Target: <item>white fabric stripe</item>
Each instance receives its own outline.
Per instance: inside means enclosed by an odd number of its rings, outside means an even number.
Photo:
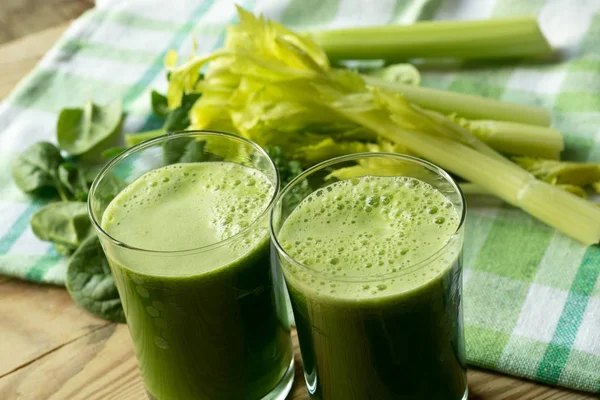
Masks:
[[[568,296],[568,291],[554,289],[546,286],[536,284],[532,284],[529,289],[527,296],[522,306],[520,314],[512,333],[514,335],[523,336],[547,343],[551,341]]]
[[[391,19],[395,5],[395,0],[378,0],[376,7],[371,0],[340,0],[336,15],[328,25],[328,28],[338,28],[351,26],[356,27],[360,26],[379,25],[385,24]]]
[[[516,89],[539,94],[549,95],[556,94],[559,92],[561,85],[567,74],[567,70],[545,71],[545,72],[533,70],[529,68],[515,68],[507,82],[506,89]]]
[[[10,249],[9,254],[12,254],[16,255],[20,254],[27,255],[45,255],[49,249],[53,245],[48,242],[44,242],[38,239],[33,233],[29,225],[25,231],[15,242]]]
[[[43,278],[45,282],[48,282],[58,284],[64,284],[68,262],[68,258],[62,258],[47,271]]]
[[[140,17],[161,21],[177,23],[184,23],[191,13],[201,5],[203,1],[213,1],[211,0],[188,0],[166,1],[130,0],[126,1],[120,0],[105,0],[102,8],[109,9],[112,11],[120,11],[130,13]],[[218,0],[213,3],[227,2],[230,0]]]
[[[56,114],[40,110],[30,109],[15,105],[10,105],[5,102],[0,105],[0,144],[0,148],[4,150],[9,149],[16,153],[21,151],[32,144],[39,141],[48,141],[55,142],[55,130],[57,118]]]
[[[287,8],[289,4],[290,0],[260,0],[256,2],[253,10],[255,14],[261,14],[265,17],[269,19],[277,20],[281,20],[284,12]]]
[[[578,50],[581,41],[588,29],[592,19],[595,14],[600,8],[600,1],[594,0],[578,0],[576,3],[571,0],[548,0],[541,9],[539,15],[539,20],[542,31],[553,47],[563,50],[563,57],[573,56]]]
[[[167,32],[128,26],[107,20],[95,20],[89,19],[76,36],[77,40],[83,40],[105,45],[123,50],[136,51],[141,51],[159,54],[170,42],[175,32]]]
[[[572,282],[576,274],[580,264],[585,254],[587,248],[575,241],[560,233],[555,232],[546,250],[538,268],[534,281],[542,284],[550,282],[555,278],[555,271],[561,270],[561,280],[568,284]]]
[[[589,300],[585,311],[574,343],[573,348],[595,355],[600,356],[600,329],[597,328],[600,326],[600,299],[591,297]]]
[[[57,53],[57,58],[53,60],[44,60],[40,65],[41,68],[50,71],[60,71],[80,76],[119,84],[130,85],[135,84],[148,68],[148,65],[127,63],[114,60],[87,56],[83,54],[69,54],[61,51]]]
[[[466,20],[485,19],[491,15],[496,2],[495,0],[463,0],[459,1],[444,1],[440,9],[434,19],[445,20],[458,20],[456,19]]]
[[[12,202],[0,201],[0,238],[4,236],[9,230],[22,213],[28,206],[28,204],[23,202],[19,203]]]

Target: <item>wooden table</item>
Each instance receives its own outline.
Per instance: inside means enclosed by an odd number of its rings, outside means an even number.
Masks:
[[[126,400],[147,399],[138,371],[126,325],[111,323],[94,317],[74,304],[64,288],[34,284],[0,277],[0,399],[6,400],[19,399],[70,399],[121,399]],[[597,398],[584,394],[562,389],[553,388],[487,371],[471,369],[469,373],[470,400],[515,400],[519,399],[572,400]],[[67,25],[60,26],[28,36],[0,47],[0,98],[4,97],[23,75],[28,72],[55,41]],[[296,347],[296,379],[289,399],[308,399],[302,376],[301,362]]]

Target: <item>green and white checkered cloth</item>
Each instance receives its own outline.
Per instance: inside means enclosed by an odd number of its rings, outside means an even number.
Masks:
[[[223,43],[225,25],[236,18],[232,1],[134,1],[106,0],[77,20],[35,69],[0,107],[0,273],[34,281],[62,285],[65,273],[65,261],[49,244],[38,241],[29,229],[30,216],[43,205],[22,195],[11,181],[9,164],[14,155],[37,140],[53,140],[58,111],[65,107],[77,107],[90,98],[101,104],[122,97],[128,112],[126,131],[150,130],[159,123],[149,115],[149,88],[165,91],[167,85],[162,64],[164,54],[172,48],[191,52],[191,34],[195,34],[200,52],[209,52]],[[533,379],[592,392],[600,392],[600,246],[586,248],[518,210],[491,198],[470,203],[465,243],[465,311],[467,354],[471,364]],[[455,71],[424,71],[423,85],[461,92],[479,94],[503,100],[543,106],[552,110],[554,126],[566,136],[568,159],[600,161],[600,0],[464,0],[460,1],[416,0],[240,0],[239,4],[295,28],[333,27],[411,22],[418,19],[473,19],[537,13],[547,38],[564,52],[565,60],[554,64],[497,65],[493,68],[464,68]]]

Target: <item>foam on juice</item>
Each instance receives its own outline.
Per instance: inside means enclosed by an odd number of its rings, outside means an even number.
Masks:
[[[339,181],[316,191],[303,200],[284,222],[279,235],[281,245],[292,258],[307,267],[303,267],[288,263],[284,269],[296,283],[311,287],[325,296],[365,298],[375,296],[383,296],[408,290],[429,281],[449,268],[457,256],[458,247],[443,257],[423,263],[444,246],[457,230],[460,219],[453,204],[439,191],[427,183],[411,177],[366,177]]]
[[[230,162],[205,162],[198,163],[174,164],[153,170],[143,175],[120,192],[105,210],[102,220],[102,228],[114,238],[130,246],[147,250],[162,251],[175,251],[197,249],[221,242],[243,231],[260,217],[268,207],[274,192],[274,187],[266,176],[257,170]],[[240,240],[225,246],[222,252],[211,252],[211,258],[223,260],[212,264],[213,268],[231,261],[248,251],[260,241],[267,239],[268,231],[265,218],[262,224]],[[160,267],[155,260],[151,263],[137,262],[146,272],[155,272]],[[199,266],[182,264],[180,271],[169,271],[177,274],[191,272]],[[171,260],[169,269],[176,268]],[[211,260],[207,260],[207,265],[211,265]],[[223,257],[228,253],[232,255]]]

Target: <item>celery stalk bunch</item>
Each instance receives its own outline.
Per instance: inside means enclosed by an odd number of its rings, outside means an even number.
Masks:
[[[169,108],[179,108],[183,94],[202,93],[190,110],[191,129],[218,129],[236,132],[264,146],[277,145],[288,157],[297,159],[306,166],[333,156],[361,151],[394,151],[418,155],[522,209],[540,220],[587,245],[598,243],[600,239],[600,208],[556,185],[559,181],[553,182],[531,171],[533,167],[514,162],[499,152],[523,156],[557,158],[563,144],[559,133],[547,126],[543,112],[536,113],[534,121],[510,118],[510,111],[496,109],[488,103],[489,109],[505,118],[497,120],[480,112],[477,120],[466,119],[469,114],[452,110],[452,100],[443,99],[441,107],[431,107],[431,98],[419,101],[419,89],[409,94],[350,70],[333,68],[325,52],[310,36],[296,34],[279,24],[238,9],[240,22],[228,28],[225,47],[207,56],[195,56],[179,65],[175,52],[166,56],[166,64],[171,74],[167,98]],[[199,73],[202,67],[206,68],[202,79]]]

